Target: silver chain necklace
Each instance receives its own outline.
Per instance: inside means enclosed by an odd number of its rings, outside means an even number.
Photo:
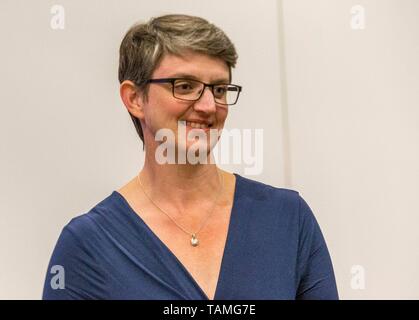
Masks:
[[[208,222],[209,218],[214,210],[219,197],[221,195],[222,191],[224,188],[224,179],[222,175],[221,176],[221,187],[213,206],[209,212],[204,222],[198,230],[194,233],[189,232],[186,230],[181,226],[166,212],[157,205],[146,192],[140,178],[140,172],[138,175],[138,180],[142,190],[146,196],[150,201],[155,206],[162,212],[172,220],[182,231],[191,236],[190,244],[194,247],[198,246],[199,242],[197,235],[206,224]],[[218,176],[220,176],[220,174],[217,169]]]

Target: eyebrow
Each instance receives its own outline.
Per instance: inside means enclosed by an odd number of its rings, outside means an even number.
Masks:
[[[183,78],[188,79],[201,81],[202,82],[199,78],[191,74],[183,73],[176,73],[172,75],[171,74],[170,78]],[[222,77],[214,80],[210,82],[213,84],[228,84],[229,82],[230,81],[226,78]]]

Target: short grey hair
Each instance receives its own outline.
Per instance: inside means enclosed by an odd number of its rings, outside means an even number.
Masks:
[[[155,69],[165,54],[181,55],[186,50],[190,50],[219,58],[226,62],[229,69],[229,78],[231,82],[231,68],[235,67],[238,56],[235,48],[232,42],[222,30],[213,24],[200,17],[176,14],[171,14],[152,18],[146,23],[137,23],[132,26],[125,35],[120,46],[119,55],[120,53],[118,75],[120,84],[126,80],[130,80],[135,83],[142,92],[144,100],[147,100],[148,87],[147,82],[151,77]],[[139,136],[144,145],[144,138],[142,128],[139,119],[130,114],[132,120]]]

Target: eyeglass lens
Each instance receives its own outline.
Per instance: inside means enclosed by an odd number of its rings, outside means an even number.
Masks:
[[[204,89],[204,84],[198,81],[183,79],[179,79],[174,82],[173,87],[173,92],[175,97],[180,99],[192,101],[199,99],[201,93]],[[214,85],[213,90],[214,97],[216,102],[223,104],[234,104],[237,100],[239,92],[239,88],[235,85],[223,84],[218,85]]]

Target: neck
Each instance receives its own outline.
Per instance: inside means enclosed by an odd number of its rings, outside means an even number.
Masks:
[[[217,198],[220,200],[222,196],[221,192],[223,187],[222,171],[213,163],[203,164],[167,164],[159,165],[154,158],[154,154],[146,153],[144,166],[139,175],[142,183],[147,193],[153,200],[168,210],[172,211],[174,215],[193,214],[195,208],[200,208],[204,210],[213,205]],[[202,213],[203,210],[197,210]]]

